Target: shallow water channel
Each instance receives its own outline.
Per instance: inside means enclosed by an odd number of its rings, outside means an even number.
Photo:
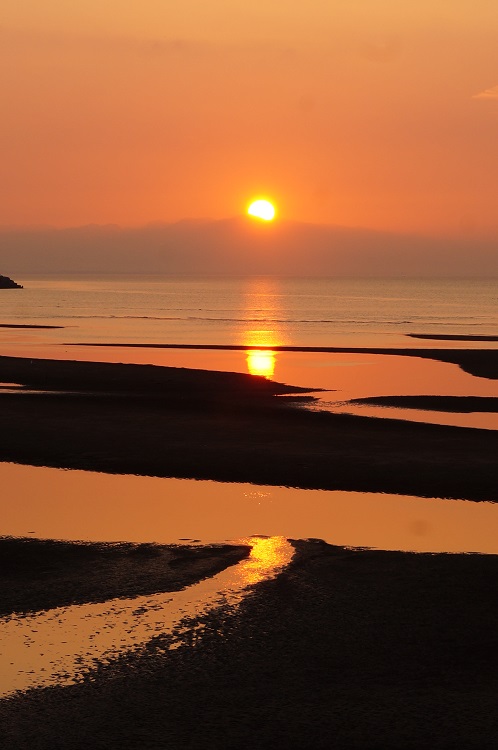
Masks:
[[[181,591],[123,599],[113,599],[103,603],[78,605],[56,608],[25,616],[18,615],[0,618],[0,698],[21,690],[37,687],[73,684],[100,665],[108,663],[124,652],[139,651],[156,635],[170,636],[161,646],[165,649],[174,649],[186,640],[193,643],[202,625],[190,620],[216,607],[223,606],[235,609],[247,594],[251,585],[272,578],[290,562],[294,551],[292,545],[283,537],[243,539],[239,542],[253,545],[250,557],[214,576],[196,583]]]
[[[167,634],[169,649],[183,642],[195,642],[197,624],[187,621],[221,604],[235,609],[254,583],[277,575],[290,561],[294,550],[287,538],[320,538],[330,543],[345,546],[433,552],[475,552],[498,554],[497,524],[498,504],[423,498],[382,494],[311,490],[202,481],[114,475],[5,464],[0,464],[0,480],[2,488],[2,535],[72,540],[174,543],[207,543],[233,541],[252,545],[252,556],[220,573],[178,592],[58,608],[29,615],[0,618],[0,697],[26,688],[70,683],[126,651],[143,649],[155,635]]]
[[[250,484],[121,475],[0,463],[0,485],[2,489],[2,515],[1,534],[6,535],[69,540],[173,543],[196,540],[205,543],[227,542],[254,535],[281,536],[288,538],[320,538],[331,544],[382,549],[436,552],[467,552],[498,553],[498,504],[375,493],[311,490]]]

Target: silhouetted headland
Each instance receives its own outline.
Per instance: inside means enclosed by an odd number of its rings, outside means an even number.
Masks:
[[[0,274],[0,289],[23,289],[22,285],[17,283],[9,277]]]

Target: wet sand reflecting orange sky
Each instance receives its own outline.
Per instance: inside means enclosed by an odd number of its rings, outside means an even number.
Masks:
[[[220,605],[229,606],[234,612],[247,594],[247,587],[276,576],[291,560],[294,550],[290,543],[282,537],[244,539],[240,542],[253,546],[249,557],[213,576],[192,585],[183,590],[124,599],[112,599],[102,603],[91,603],[56,608],[31,614],[14,615],[7,618],[0,618],[0,698],[18,691],[34,687],[72,684],[100,664],[107,664],[124,652],[139,651],[156,636],[167,636],[154,647],[163,652],[178,648],[183,642],[194,643],[203,625],[189,621]]]
[[[322,538],[331,544],[374,547],[382,549],[432,551],[478,551],[498,554],[498,540],[495,532],[498,521],[498,504],[420,498],[374,493],[318,491],[201,481],[114,475],[0,464],[0,475],[4,496],[10,499],[3,516],[2,533],[16,536],[30,534],[37,537],[102,541],[143,541],[169,543],[186,537],[204,542],[214,542],[237,539],[255,534],[296,538]]]
[[[279,352],[258,349],[245,351],[207,350],[183,350],[112,348],[73,347],[68,349],[60,347],[37,345],[28,341],[20,345],[3,346],[3,355],[13,356],[145,364],[234,372],[247,372],[291,385],[314,389],[326,389],[325,393],[314,393],[323,403],[323,408],[373,416],[401,418],[410,420],[493,429],[498,428],[498,416],[493,413],[447,413],[395,408],[334,404],[354,398],[366,398],[371,396],[408,395],[497,396],[496,381],[472,376],[454,364],[413,357],[350,353],[313,353]]]

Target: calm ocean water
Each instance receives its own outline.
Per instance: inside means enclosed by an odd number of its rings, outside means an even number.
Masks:
[[[64,330],[50,334],[50,341],[74,343],[86,342],[227,344],[329,346],[353,345],[364,346],[428,346],[426,342],[404,337],[406,333],[498,334],[498,280],[335,279],[150,277],[138,276],[81,277],[37,277],[17,279],[26,286],[22,292],[11,291],[0,294],[0,323],[61,325]]]
[[[91,278],[19,278],[25,289],[0,293],[0,324],[62,326],[54,329],[0,327],[0,355],[120,361],[246,371],[294,384],[326,389],[317,408],[497,430],[497,414],[457,414],[349,405],[349,398],[394,394],[497,395],[496,381],[475,377],[455,365],[424,358],[374,354],[182,350],[126,348],[125,343],[156,344],[180,343],[255,346],[366,346],[399,347],[497,347],[493,342],[434,342],[408,338],[406,333],[497,335],[498,329],[497,285],[495,281],[360,280],[255,278],[233,279],[119,277]],[[319,537],[335,544],[409,550],[496,552],[497,505],[362,493],[328,492],[145,477],[116,476],[0,463],[4,499],[2,533],[43,538],[156,541],[223,541],[265,535],[253,542],[255,551],[247,565],[243,563],[179,595],[156,595],[143,599],[73,607],[0,623],[3,659],[0,689],[5,694],[27,687],[69,682],[99,660],[139,647],[157,633],[174,631],[182,617],[205,611],[220,601],[233,603],[245,593],[247,584],[279,573],[264,562],[287,563],[274,550],[293,551],[281,536],[297,538]],[[86,343],[124,345],[116,348],[77,346]]]
[[[350,404],[350,399],[387,395],[410,395],[497,396],[496,381],[475,377],[452,364],[413,357],[395,356],[396,348],[498,348],[498,342],[464,341],[437,341],[412,338],[406,334],[496,335],[498,331],[497,280],[340,279],[153,277],[136,276],[80,277],[37,277],[17,279],[25,285],[23,291],[11,290],[0,294],[0,324],[61,326],[54,329],[0,327],[0,355],[144,363],[215,370],[247,372],[315,390],[325,388],[317,407],[339,411],[495,429],[498,425],[496,413],[461,414],[432,412]],[[359,354],[189,350],[154,348],[154,344],[227,345],[251,346],[392,347],[394,356]],[[143,348],[129,348],[125,344],[141,344]]]

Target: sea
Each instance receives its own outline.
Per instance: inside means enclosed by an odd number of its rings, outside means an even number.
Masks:
[[[25,289],[4,291],[0,296],[0,325],[0,339],[1,355],[137,363],[250,373],[310,389],[316,399],[315,407],[332,411],[492,429],[498,428],[496,413],[463,414],[356,404],[351,400],[393,395],[497,396],[496,382],[468,374],[456,365],[435,360],[398,356],[395,349],[460,348],[498,348],[497,341],[464,340],[468,336],[493,337],[498,333],[498,283],[496,279],[346,279],[332,278],[149,276],[116,275],[110,276],[35,276],[16,279]],[[278,346],[300,347],[389,348],[394,353],[384,357],[370,353],[334,353],[272,350]],[[440,336],[462,336],[463,340],[436,339]],[[420,335],[436,336],[435,340],[416,337]]]
[[[498,329],[498,279],[365,279],[258,277],[223,278],[215,277],[116,276],[26,277],[17,280],[24,285],[24,292],[9,291],[0,295],[0,323],[63,325],[63,333],[54,333],[49,340],[53,342],[162,343],[321,346],[417,346],[426,345],[406,338],[408,333],[474,335],[496,334]]]
[[[497,348],[498,324],[498,281],[490,279],[396,279],[157,277],[116,275],[112,276],[38,276],[15,278],[25,289],[0,292],[0,355],[132,363],[244,372],[307,388],[315,400],[297,407],[493,430],[498,429],[496,412],[462,413],[362,405],[351,399],[388,395],[498,396],[497,381],[476,376],[449,362],[398,354],[397,349]],[[23,537],[115,542],[206,543],[231,541],[249,543],[253,549],[249,560],[182,592],[64,608],[0,619],[0,697],[28,688],[76,682],[98,664],[145,645],[158,633],[176,634],[171,649],[193,630],[182,625],[186,616],[195,617],[222,603],[236,608],[253,583],[277,575],[293,556],[290,538],[316,538],[342,546],[425,552],[475,552],[498,555],[496,503],[356,492],[328,491],[96,473],[0,463],[2,534]],[[388,348],[391,353],[300,351],[304,347]],[[16,388],[16,384],[0,383],[0,409],[2,394]],[[461,340],[436,339],[442,335],[461,336]],[[278,346],[294,346],[298,351],[279,351]]]

